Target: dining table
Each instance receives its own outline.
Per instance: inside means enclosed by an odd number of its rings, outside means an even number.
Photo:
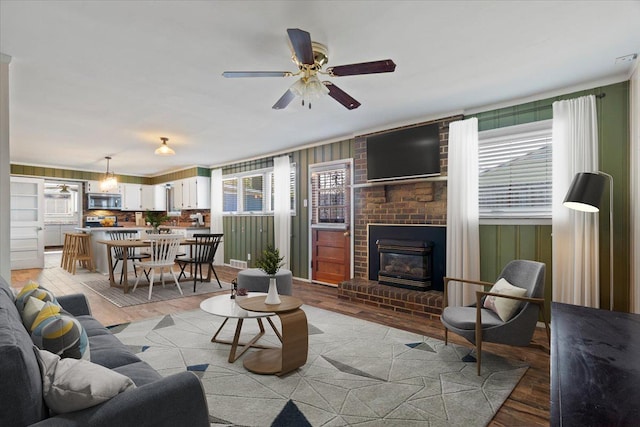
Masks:
[[[129,292],[128,269],[128,252],[130,248],[150,248],[152,242],[148,239],[125,239],[121,240],[98,240],[97,243],[106,245],[107,249],[107,253],[109,273],[110,287],[122,287],[125,294]],[[118,284],[115,280],[114,276],[113,259],[111,255],[111,249],[115,247],[119,247],[123,249],[122,266],[122,275],[123,277],[122,284]],[[195,238],[186,238],[180,241],[180,246],[189,246],[191,247],[196,244]]]

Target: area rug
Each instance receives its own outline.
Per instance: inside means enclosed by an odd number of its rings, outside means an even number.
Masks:
[[[198,282],[194,294],[192,281],[179,281],[184,295],[181,295],[177,289],[170,275],[165,281],[165,286],[163,287],[161,282],[155,281],[153,288],[151,300],[148,299],[148,282],[142,279],[135,292],[132,292],[135,277],[129,278],[129,291],[126,295],[121,287],[111,287],[108,278],[81,282],[83,285],[118,307],[125,307],[154,302],[163,301],[197,295],[223,291],[231,289],[231,284],[221,281],[222,289],[215,280],[208,282]]]
[[[201,378],[207,397],[212,426],[344,426],[349,425],[372,426],[485,426],[491,419],[529,367],[522,362],[510,360],[488,353],[483,353],[483,376],[476,376],[476,364],[461,361],[470,352],[470,348],[451,344],[445,346],[443,341],[304,305],[303,309],[307,315],[309,327],[309,352],[307,363],[297,370],[282,377],[249,373],[243,366],[242,360],[255,349],[251,349],[234,363],[228,363],[229,345],[210,343],[211,337],[224,319],[196,310],[112,327],[115,335],[164,376],[186,370],[193,371]],[[258,330],[255,320],[245,320],[242,336],[252,337]],[[276,335],[267,327],[267,332],[258,343],[269,345],[279,345]],[[236,323],[231,320],[218,338],[231,339]]]

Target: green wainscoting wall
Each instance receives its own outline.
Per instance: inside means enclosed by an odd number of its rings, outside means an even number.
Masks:
[[[551,225],[480,225],[480,252],[481,280],[493,282],[508,262],[515,259],[537,260],[546,264],[545,287],[545,301],[551,301],[552,290],[551,285],[551,270],[552,252]],[[550,319],[550,303],[545,304],[546,318]]]
[[[354,141],[351,139],[295,151],[289,154],[292,163],[296,164],[296,215],[292,216],[291,239],[291,269],[294,276],[304,278],[309,277],[309,228],[310,224],[308,207],[304,207],[304,201],[309,199],[309,165],[336,160],[352,158]],[[273,215],[239,215],[225,217],[223,222],[225,237],[225,263],[233,259],[247,261],[247,255],[251,254],[251,259],[247,264],[252,267],[267,243],[273,243]],[[273,157],[240,163],[223,168],[223,175],[239,173],[266,168],[273,166]]]
[[[629,81],[619,83],[564,95],[516,106],[484,112],[477,114],[479,130],[484,130],[548,119],[552,119],[552,103],[558,100],[570,99],[592,94],[597,96],[597,106],[600,170],[614,176],[614,256],[615,310],[628,311],[629,305],[630,261],[630,181],[629,100]],[[508,260],[535,255],[535,260],[547,263],[547,273],[546,290],[549,301],[551,300],[551,242],[546,240],[551,231],[541,226],[522,226],[500,225],[498,226],[481,226],[481,238],[487,238],[489,242],[495,242],[496,246],[492,248],[490,243],[482,242],[481,276],[488,280],[492,280],[500,270],[496,265],[504,265]],[[609,285],[610,281],[609,248],[609,206],[607,202],[609,195],[607,190],[603,196],[604,206],[600,213],[600,307],[609,307]],[[526,251],[524,245],[531,245]]]

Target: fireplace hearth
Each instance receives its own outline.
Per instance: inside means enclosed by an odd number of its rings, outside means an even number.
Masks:
[[[432,285],[433,259],[433,242],[429,241],[406,240],[390,239],[380,239],[376,241],[379,257],[378,283],[404,288],[425,291],[431,289]]]

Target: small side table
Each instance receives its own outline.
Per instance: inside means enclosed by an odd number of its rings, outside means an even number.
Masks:
[[[306,314],[299,308],[303,303],[300,299],[285,295],[280,295],[281,303],[276,305],[268,305],[264,303],[266,296],[248,298],[238,302],[239,306],[248,311],[275,313],[280,319],[282,327],[281,334],[282,348],[265,349],[253,353],[244,359],[243,364],[246,369],[257,374],[269,374],[284,375],[304,365],[307,361],[308,349],[308,330]]]

